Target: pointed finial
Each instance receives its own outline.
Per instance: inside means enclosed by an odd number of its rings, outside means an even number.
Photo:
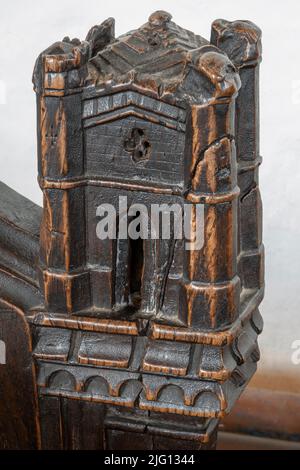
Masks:
[[[160,10],[155,12],[149,17],[149,23],[154,26],[163,26],[167,23],[171,21],[172,17],[172,16],[170,13],[163,11]]]

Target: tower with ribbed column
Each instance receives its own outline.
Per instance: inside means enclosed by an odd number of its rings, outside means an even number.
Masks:
[[[261,203],[258,186],[259,146],[258,67],[261,55],[260,30],[250,22],[217,20],[213,23],[211,41],[175,25],[169,12],[157,11],[140,28],[118,38],[114,37],[114,22],[111,18],[90,30],[85,41],[65,38],[42,53],[35,64],[34,81],[37,97],[39,180],[44,196],[38,268],[43,304],[33,309],[28,317],[33,333],[33,355],[36,366],[42,448],[55,448],[160,449],[207,449],[215,447],[219,420],[228,413],[254,373],[259,356],[257,338],[263,327],[258,308],[263,296],[263,250],[261,236]],[[124,238],[120,233],[134,218],[127,208],[140,204],[150,212],[153,205],[177,206],[185,213],[184,228],[201,230],[202,243],[194,246],[184,230],[185,238],[179,240],[171,228],[168,239],[159,232],[151,239]],[[101,239],[97,233],[102,203],[116,208],[115,237]],[[203,217],[201,225],[197,225],[198,208]],[[125,209],[119,209],[120,198],[126,201]]]

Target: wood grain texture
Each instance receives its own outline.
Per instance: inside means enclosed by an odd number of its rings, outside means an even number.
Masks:
[[[35,449],[40,447],[40,429],[38,411],[36,383],[36,379],[32,354],[31,338],[28,324],[26,324],[23,312],[4,302],[0,302],[0,335],[1,339],[5,344],[5,351],[6,363],[0,365],[0,395],[1,399],[0,418],[0,448],[18,450]]]
[[[43,194],[43,209],[39,208],[5,186],[0,185],[0,297],[6,301],[0,320],[9,355],[16,350],[13,362],[20,376],[15,378],[11,368],[2,369],[1,396],[14,397],[8,411],[0,412],[1,448],[85,449],[125,450],[130,449],[166,450],[170,449],[203,450],[215,448],[219,420],[229,413],[254,373],[259,359],[258,337],[264,325],[258,309],[264,290],[261,220],[262,214],[258,180],[259,155],[258,70],[261,54],[260,30],[250,22],[217,20],[212,27],[211,42],[175,24],[169,12],[157,11],[139,28],[115,39],[113,18],[92,27],[83,41],[66,37],[41,53],[36,62],[33,79],[37,100],[38,179]],[[128,206],[143,203],[149,211],[153,204],[177,205],[182,211],[187,203],[193,207],[186,225],[195,226],[195,208],[197,204],[204,208],[204,242],[202,247],[188,251],[185,246],[188,237],[178,241],[172,229],[167,240],[159,233],[156,239],[124,239],[120,234],[121,223],[129,224],[127,211],[117,210],[116,239],[100,240],[97,236],[97,207],[104,202],[117,207],[119,197],[127,198]],[[19,425],[7,423],[10,413]],[[18,342],[8,331],[14,329]]]

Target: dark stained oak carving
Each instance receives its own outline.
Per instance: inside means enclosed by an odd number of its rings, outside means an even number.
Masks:
[[[210,42],[176,25],[168,13],[160,11],[151,15],[148,22],[137,30],[115,39],[113,18],[93,27],[84,41],[67,37],[49,47],[37,59],[33,79],[37,99],[39,183],[45,197],[42,209],[0,183],[0,333],[7,346],[7,365],[0,365],[1,402],[0,423],[0,448],[31,449],[169,449],[200,450],[215,448],[219,421],[230,411],[255,371],[259,355],[257,340],[263,326],[258,307],[263,298],[264,282],[264,256],[261,228],[262,219],[258,175],[261,158],[259,152],[259,65],[261,58],[261,31],[251,22],[218,20],[213,23]],[[103,202],[115,205],[119,196],[126,196],[129,204],[201,204],[204,208],[204,246],[189,252],[172,232],[170,239],[140,240],[100,240],[96,234],[96,208]],[[117,221],[120,225],[124,214],[118,213]],[[194,224],[192,211],[189,223]]]

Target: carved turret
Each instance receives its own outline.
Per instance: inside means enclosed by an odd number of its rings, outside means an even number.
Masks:
[[[114,20],[110,18],[90,30],[85,41],[66,38],[47,49],[38,57],[33,78],[37,98],[39,181],[44,197],[43,210],[38,208],[6,189],[0,224],[0,309],[5,319],[14,312],[13,320],[4,324],[24,329],[23,348],[16,370],[23,370],[22,380],[30,385],[19,389],[30,393],[23,398],[28,407],[26,418],[32,438],[31,447],[50,449],[174,449],[195,450],[215,448],[218,423],[230,411],[255,371],[259,355],[257,338],[262,330],[262,320],[258,310],[263,294],[263,249],[261,243],[261,211],[258,184],[259,147],[258,142],[258,66],[260,59],[260,30],[249,22],[217,20],[213,25],[211,43],[199,36],[176,25],[169,13],[157,11],[141,27],[118,38],[114,37]],[[134,219],[131,209],[150,214],[155,204],[163,212],[174,206],[185,216],[178,226],[184,226],[183,237],[179,237],[171,218],[162,228],[170,228],[168,237],[155,228],[149,237],[132,237],[129,228]],[[99,236],[103,213],[111,209],[115,217],[110,237]],[[4,375],[3,386],[11,392],[12,379]],[[5,427],[9,427],[11,413],[5,410]],[[16,395],[16,407],[22,408],[19,391]],[[19,215],[15,205],[20,205],[25,214]],[[22,443],[29,443],[25,432]]]
[[[242,85],[238,97],[236,107],[236,123],[235,127],[237,150],[238,172],[238,184],[240,188],[239,219],[239,273],[245,289],[255,289],[264,286],[264,249],[262,243],[262,206],[259,188],[258,171],[262,160],[260,155],[259,142],[259,70],[262,49],[261,42],[261,30],[255,25],[248,21],[241,21],[229,22],[225,20],[216,20],[212,26],[211,41],[228,55],[239,71]]]

